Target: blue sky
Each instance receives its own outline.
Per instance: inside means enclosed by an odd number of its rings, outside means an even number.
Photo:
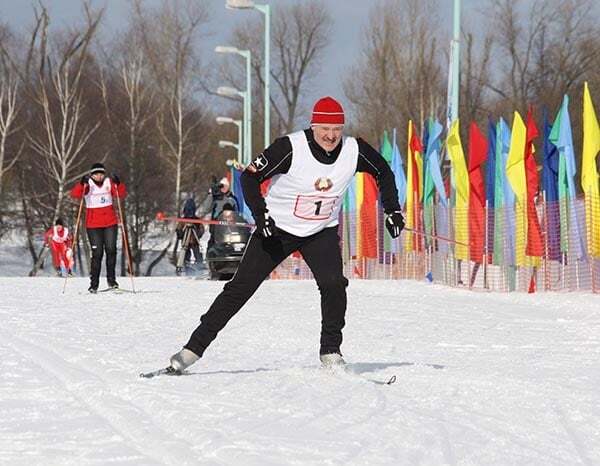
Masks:
[[[348,68],[355,63],[356,57],[360,51],[362,33],[367,24],[369,9],[376,2],[363,0],[326,0],[326,4],[334,20],[332,27],[331,43],[326,51],[323,61],[326,65],[311,89],[311,94],[318,95],[329,94],[343,99],[342,81]],[[224,8],[225,0],[199,0],[209,3],[211,8],[211,20],[208,26],[208,35],[201,40],[205,63],[218,59],[213,50],[216,45],[226,44],[231,29],[235,26],[237,21],[244,19],[249,15],[260,15],[260,12],[228,10]],[[0,0],[0,17],[16,31],[27,31],[31,25],[33,17],[32,8],[33,1],[15,0]],[[103,26],[103,35],[107,36],[116,33],[126,25],[130,2],[126,0],[92,0],[95,7],[106,6],[106,14]],[[46,0],[55,27],[66,26],[77,21],[81,15],[81,0]],[[452,0],[439,0],[438,14],[450,20]],[[271,0],[273,15],[277,15],[277,5],[290,4],[295,0]],[[463,0],[466,15],[479,2],[475,0]],[[161,0],[145,0],[150,5],[159,4]]]
[[[331,95],[344,102],[342,83],[350,67],[355,64],[361,51],[361,41],[365,29],[368,25],[369,10],[378,0],[324,0],[333,19],[330,44],[326,50],[322,60],[323,66],[320,75],[311,84],[305,97],[308,102],[324,95]],[[214,51],[215,45],[227,45],[230,33],[237,23],[251,15],[262,16],[259,12],[252,10],[226,10],[224,0],[196,0],[208,3],[211,11],[211,18],[206,31],[200,40],[204,63],[214,63],[221,59]],[[0,19],[8,24],[16,31],[27,31],[30,27],[33,19],[32,6],[37,0],[0,0]],[[129,0],[91,0],[94,7],[107,7],[102,30],[103,37],[110,37],[126,26],[129,9]],[[54,27],[68,26],[79,20],[82,12],[82,0],[44,0],[50,11]],[[463,10],[463,24],[470,24],[477,30],[484,31],[484,26],[480,20],[479,10],[487,3],[482,0],[462,0]],[[450,32],[452,20],[452,0],[437,0],[435,12],[441,20],[442,27]],[[276,16],[278,6],[299,2],[304,0],[271,0],[272,14]],[[156,5],[165,0],[146,0],[147,5]],[[533,0],[523,0],[523,6],[530,4]],[[596,6],[600,10],[600,0]],[[259,4],[266,0],[258,0]]]

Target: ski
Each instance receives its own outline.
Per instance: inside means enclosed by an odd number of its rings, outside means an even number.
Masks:
[[[151,378],[163,375],[172,376],[178,376],[182,375],[182,372],[174,369],[172,366],[168,366],[168,367],[161,369],[145,373],[141,373],[138,375],[142,378]]]
[[[345,374],[357,377],[379,385],[390,385],[394,384],[397,380],[396,374],[386,379],[378,379],[370,378],[360,373],[354,371],[350,368],[346,366],[321,366],[321,369],[329,372],[334,375],[337,373],[341,374]]]
[[[101,292],[107,292],[112,291],[116,293],[135,293],[133,290],[117,288],[112,288],[108,287],[110,288],[102,289],[98,290],[99,294]]]
[[[356,373],[350,372],[347,371],[346,373],[363,379],[378,385],[391,385],[395,383],[397,379],[395,375],[393,375],[387,379],[382,379],[384,380],[366,377]]]

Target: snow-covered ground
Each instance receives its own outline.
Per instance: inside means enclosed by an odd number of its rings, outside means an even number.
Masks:
[[[274,465],[402,465],[406,464],[545,465],[600,464],[600,297],[583,294],[484,294],[411,282],[352,281],[349,288],[349,306],[343,351],[353,374],[332,374],[319,368],[317,356],[320,318],[318,292],[311,281],[267,281],[186,376],[140,379],[137,374],[165,366],[170,355],[182,346],[223,283],[177,278],[136,279],[137,293],[88,295],[86,279],[71,279],[63,296],[63,280],[48,278],[0,278],[0,463],[10,465],[183,464]],[[381,384],[394,374],[398,381],[392,385]],[[121,279],[121,286],[129,287],[128,279]]]

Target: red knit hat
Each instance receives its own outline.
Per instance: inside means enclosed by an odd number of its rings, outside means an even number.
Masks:
[[[315,103],[312,114],[311,125],[331,124],[340,125],[344,125],[344,112],[340,103],[331,97],[327,96],[320,99]]]

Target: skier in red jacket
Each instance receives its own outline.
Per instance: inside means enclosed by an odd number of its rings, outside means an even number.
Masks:
[[[106,171],[104,165],[96,162],[92,167],[89,175],[83,176],[80,182],[71,189],[71,196],[79,200],[84,195],[86,206],[86,227],[92,251],[92,260],[90,277],[91,281],[88,291],[92,293],[97,293],[99,284],[99,278],[104,250],[106,250],[106,269],[108,288],[119,288],[115,278],[117,226],[119,221],[114,209],[113,198],[117,197],[123,199],[126,195],[126,188],[117,175],[106,176]]]
[[[44,242],[50,250],[52,255],[53,265],[56,271],[59,276],[63,275],[63,273],[71,275],[73,265],[72,246],[72,237],[68,228],[64,226],[63,220],[60,218],[56,220],[55,225],[48,229],[44,235]]]

